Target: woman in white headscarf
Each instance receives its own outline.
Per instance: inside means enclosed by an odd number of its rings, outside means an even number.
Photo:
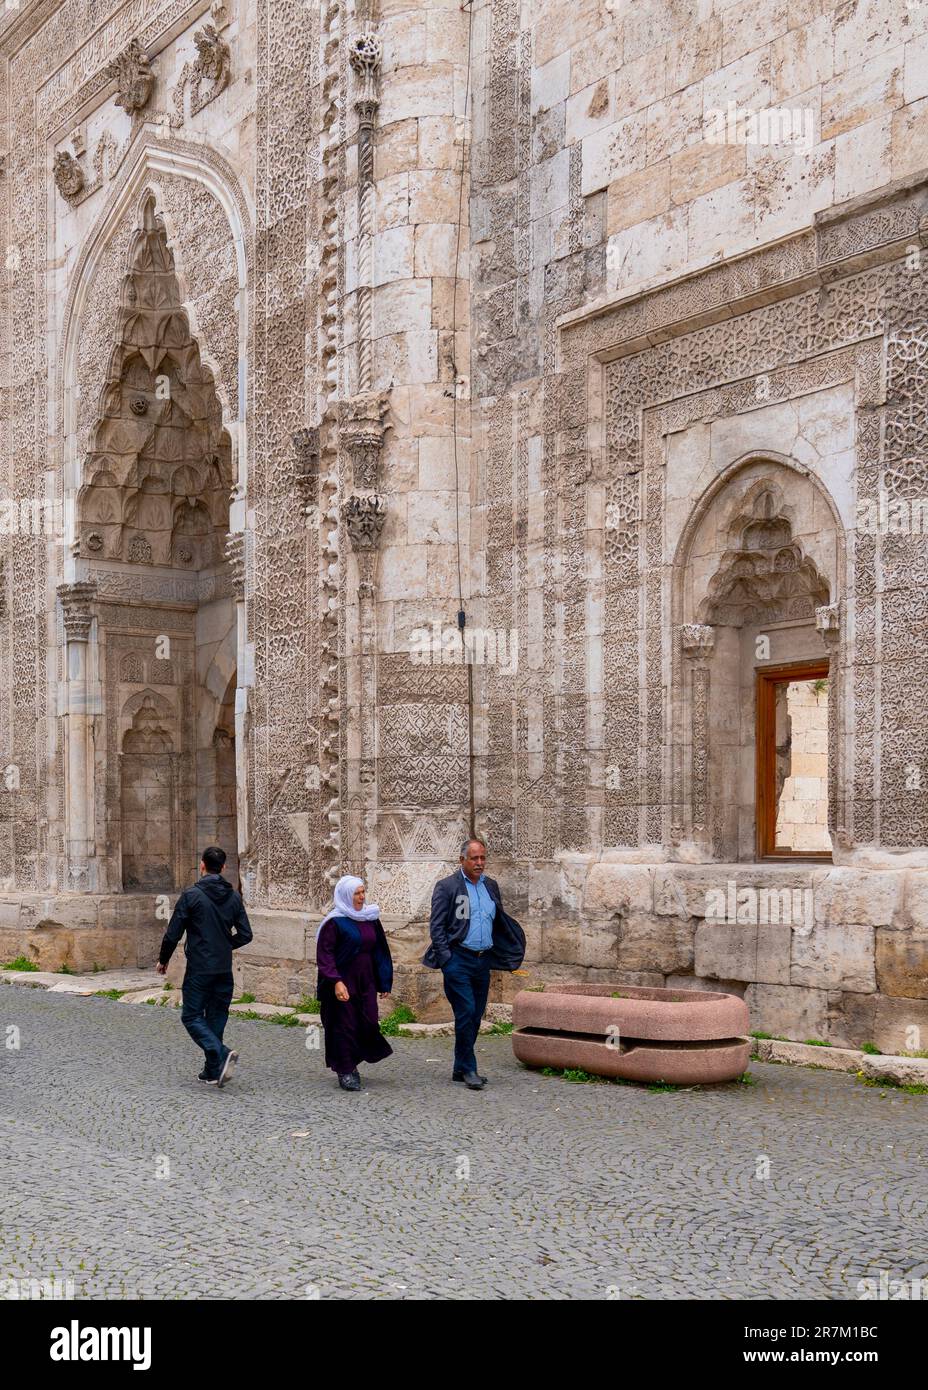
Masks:
[[[357,1091],[362,1087],[357,1069],[359,1062],[375,1063],[393,1054],[379,1027],[377,993],[384,997],[392,989],[393,967],[377,904],[365,904],[366,889],[360,877],[343,876],[334,887],[334,908],[325,916],[317,934],[316,957],[318,972],[317,994],[321,1005],[321,1020],[325,1034],[325,1062],[337,1075],[342,1090]]]

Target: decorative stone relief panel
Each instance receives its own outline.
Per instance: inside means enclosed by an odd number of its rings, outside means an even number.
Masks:
[[[711,419],[756,406],[759,399],[789,399],[841,373],[841,360],[851,348],[857,397],[858,498],[876,486],[881,402],[880,336],[889,330],[887,380],[890,392],[887,441],[917,461],[925,418],[916,401],[920,370],[919,325],[924,290],[913,276],[903,285],[898,262],[847,275],[812,293],[790,292],[790,275],[815,267],[815,237],[804,235],[563,329],[556,418],[567,479],[577,429],[585,425],[588,361],[596,400],[601,371],[603,414],[594,418],[590,448],[595,457],[599,425],[605,443],[606,517],[603,558],[608,621],[603,643],[606,742],[624,761],[605,790],[604,843],[636,845],[671,839],[664,770],[666,742],[660,633],[667,628],[667,600],[660,569],[662,545],[664,434],[684,418]],[[853,777],[854,844],[880,837],[877,809],[879,738],[873,739],[876,689],[867,671],[878,658],[879,629],[873,626],[888,601],[879,602],[878,554],[891,552],[885,537],[857,532],[849,575],[850,628],[855,652],[846,677],[854,685],[855,737],[844,775]],[[720,292],[744,302],[745,311],[719,323],[684,332],[598,367],[595,354],[642,333],[710,308]],[[912,788],[908,800],[896,799],[889,844],[923,843],[922,812]],[[912,632],[925,603],[924,589],[891,620],[894,633]],[[912,383],[893,412],[892,389],[908,376]],[[893,303],[900,304],[904,332],[885,317]],[[898,699],[890,675],[883,720]],[[813,580],[806,603],[811,613],[822,597]],[[687,393],[658,407],[656,403],[683,383]],[[911,685],[922,679],[909,667],[898,683]],[[763,302],[751,305],[750,294],[764,285]],[[798,555],[793,575],[801,575],[803,562]],[[642,675],[637,683],[627,675],[637,669]]]

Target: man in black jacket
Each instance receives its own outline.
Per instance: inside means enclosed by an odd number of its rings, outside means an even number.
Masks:
[[[442,969],[445,994],[453,1009],[455,1021],[455,1051],[452,1078],[475,1090],[482,1089],[488,1079],[477,1073],[474,1047],[489,993],[490,970],[516,970],[521,966],[525,951],[525,935],[520,925],[504,911],[497,882],[485,876],[486,842],[475,837],[463,842],[460,855],[461,868],[454,874],[438,881],[433,891],[430,922],[431,944],[422,961],[426,966]]]
[[[223,1035],[233,994],[232,951],[252,941],[252,933],[241,897],[220,874],[227,857],[221,848],[212,845],[203,851],[198,882],[180,895],[162,942],[157,970],[163,974],[183,934],[187,932],[185,951],[187,963],[183,986],[182,1021],[189,1034],[205,1053],[205,1066],[198,1079],[222,1087],[229,1078],[239,1055],[224,1045]]]

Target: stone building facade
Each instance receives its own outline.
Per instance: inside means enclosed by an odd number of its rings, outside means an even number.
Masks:
[[[0,222],[4,254],[0,388],[3,459],[0,620],[0,948],[75,967],[151,960],[174,894],[193,877],[204,840],[226,843],[257,933],[238,967],[243,986],[264,999],[292,1000],[311,988],[314,928],[339,873],[362,871],[381,907],[399,965],[397,992],[426,1015],[442,1007],[437,977],[420,968],[431,888],[472,823],[485,836],[509,906],[527,925],[529,976],[719,986],[744,994],[759,1030],[899,1050],[928,1038],[928,679],[926,675],[928,472],[928,0],[575,0],[23,0],[0,11]],[[827,670],[828,860],[758,855],[757,702],[762,674],[802,662]]]

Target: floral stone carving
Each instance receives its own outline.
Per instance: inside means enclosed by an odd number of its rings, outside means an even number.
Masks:
[[[123,51],[106,69],[107,76],[117,80],[118,95],[115,103],[132,115],[141,110],[148,102],[154,82],[154,78],[149,59],[137,38],[133,39]]]
[[[346,401],[340,433],[341,441],[352,461],[355,486],[366,488],[376,488],[380,456],[385,432],[389,426],[385,421],[387,406],[387,394],[382,392],[364,392]]]
[[[73,202],[81,193],[85,184],[85,173],[76,157],[68,151],[61,151],[56,154],[53,167],[53,173],[56,185],[62,196],[69,202]]]
[[[386,516],[386,505],[383,498],[351,496],[343,506],[342,513],[348,535],[354,549],[359,551],[372,550],[376,547]]]
[[[185,123],[185,94],[189,89],[190,99],[189,115],[194,117],[219,95],[228,85],[231,75],[231,54],[229,46],[222,38],[218,29],[212,24],[207,24],[193,35],[197,49],[197,57],[194,62],[185,64],[173,94],[174,111],[170,120],[171,126],[176,129]]]

